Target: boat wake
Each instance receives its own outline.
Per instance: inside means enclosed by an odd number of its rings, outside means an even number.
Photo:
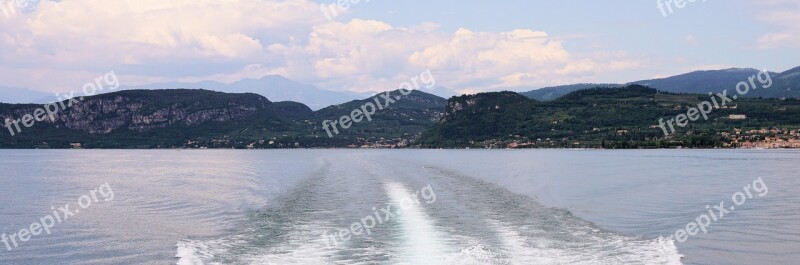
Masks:
[[[563,210],[545,207],[528,197],[514,194],[500,187],[442,169],[398,162],[389,167],[380,167],[363,160],[364,165],[356,169],[332,166],[318,172],[266,208],[252,214],[248,222],[227,238],[208,240],[184,240],[177,244],[177,265],[243,264],[261,265],[272,264],[681,264],[682,257],[673,241],[664,239],[645,239],[623,235],[602,229]],[[331,244],[326,236],[348,228],[383,205],[391,205],[395,209],[402,209],[395,218],[374,227],[370,234],[351,234],[338,244]],[[432,187],[436,197],[435,203],[403,205],[403,199],[425,185]]]

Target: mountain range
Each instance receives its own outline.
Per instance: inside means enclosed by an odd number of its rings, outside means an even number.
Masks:
[[[675,117],[701,102],[709,100],[708,92],[696,93],[690,87],[714,91],[742,81],[759,71],[754,69],[735,69],[695,72],[669,78],[639,81],[628,84],[583,84],[548,88],[522,93],[506,91],[455,96],[448,99],[416,89],[406,96],[398,91],[359,96],[322,92],[316,107],[336,98],[344,103],[315,108],[301,102],[277,100],[263,96],[270,93],[275,98],[299,98],[307,102],[319,89],[276,76],[245,80],[231,84],[212,82],[155,84],[151,87],[178,87],[174,89],[130,88],[97,96],[81,97],[80,102],[63,101],[68,106],[51,119],[45,118],[15,132],[10,121],[36,114],[41,104],[0,104],[0,119],[9,126],[0,127],[0,148],[67,148],[74,142],[88,148],[268,148],[372,146],[473,147],[499,147],[508,142],[545,140],[562,147],[610,147],[719,146],[718,133],[729,132],[734,128],[800,128],[800,102],[794,97],[783,98],[800,90],[800,68],[780,73],[770,73],[773,83],[772,87],[752,91],[755,96],[740,98],[728,108],[715,110],[708,121],[694,123],[675,135],[665,137],[656,122],[661,118]],[[329,135],[324,121],[340,120],[366,105],[386,101],[369,121],[358,122],[334,135]],[[36,92],[21,90],[20,96],[36,97]],[[180,87],[205,87],[210,89],[189,89]],[[230,91],[258,91],[234,94]],[[652,87],[668,87],[672,92]],[[709,79],[706,85],[693,85]],[[728,119],[731,115],[745,119]]]
[[[453,97],[448,100],[420,91],[401,96],[400,91],[389,91],[393,102],[384,104],[368,121],[357,122],[329,138],[323,121],[341,120],[366,104],[376,103],[386,98],[380,95],[332,106],[315,111],[300,102],[275,102],[255,93],[227,93],[198,89],[128,90],[88,97],[62,110],[52,119],[45,118],[30,127],[21,126],[16,132],[12,123],[0,130],[0,148],[68,148],[77,142],[86,148],[295,148],[363,146],[396,147],[418,146],[432,148],[477,147],[504,147],[511,142],[536,143],[540,147],[581,147],[628,148],[680,146],[713,147],[724,146],[720,133],[732,133],[733,129],[800,128],[800,99],[775,99],[741,98],[725,108],[714,110],[707,121],[700,121],[681,128],[674,135],[666,136],[658,125],[658,119],[675,117],[701,102],[710,100],[707,95],[669,93],[639,85],[631,85],[618,88],[593,88],[575,91],[554,100],[538,101],[514,92],[493,92]],[[32,104],[0,104],[0,120],[21,119],[29,114],[34,115],[42,105]],[[746,118],[730,119],[732,115]]]
[[[291,101],[303,103],[313,110],[317,110],[345,102],[363,98],[373,95],[372,93],[362,93],[340,92],[321,89],[315,86],[297,82],[279,75],[269,75],[258,79],[246,79],[229,84],[212,81],[190,82],[169,82],[135,86],[121,86],[118,90],[167,89],[204,89],[232,93],[256,93],[277,102],[284,101]],[[736,84],[759,72],[759,70],[748,68],[733,68],[722,70],[698,71],[665,78],[635,81],[624,84],[600,84],[590,83],[541,88],[520,93],[530,98],[540,100],[552,100],[574,91],[597,87],[616,88],[632,84],[644,85],[667,92],[678,93],[705,94],[709,92],[719,92],[724,89],[735,89]],[[746,96],[753,97],[778,98],[786,97],[800,98],[800,66],[781,73],[769,72],[775,84],[769,89],[753,91]],[[8,87],[0,87],[0,91],[5,91],[0,96],[0,102],[9,103],[47,103],[57,99],[53,94],[24,88]],[[438,86],[424,92],[445,98],[460,95],[454,89]],[[516,88],[512,91],[525,91],[525,88]]]
[[[397,96],[392,104],[381,105],[382,109],[374,114],[369,122],[357,123],[334,137],[329,138],[321,123],[326,120],[337,120],[352,113],[366,102],[376,102],[378,95],[360,100],[356,100],[315,111],[301,103],[288,101],[274,102],[256,93],[231,93],[194,89],[166,89],[162,90],[126,90],[87,97],[73,103],[63,102],[66,108],[61,109],[53,119],[43,118],[29,127],[23,126],[26,115],[34,115],[44,106],[37,104],[0,104],[0,121],[6,121],[5,126],[0,129],[0,148],[67,148],[72,143],[81,143],[84,147],[97,148],[240,147],[269,148],[304,147],[339,147],[364,141],[399,140],[415,137],[434,125],[442,115],[446,99],[416,90],[404,95],[396,91],[390,93]],[[18,120],[20,130],[15,127],[13,120]]]
[[[56,99],[55,95],[51,93],[42,92],[24,88],[12,87],[0,86],[0,91],[3,91],[0,94],[0,102],[9,103],[47,103]]]
[[[598,87],[571,92],[554,100],[540,101],[512,92],[495,92],[453,97],[448,101],[442,120],[424,134],[418,141],[421,146],[433,148],[470,147],[495,147],[504,148],[510,143],[523,143],[533,147],[632,148],[657,148],[674,146],[709,147],[721,147],[732,144],[737,129],[745,131],[776,128],[797,130],[800,126],[800,99],[774,99],[740,98],[710,112],[707,119],[701,118],[682,127],[677,125],[675,133],[667,132],[666,122],[662,130],[659,121],[677,117],[703,102],[712,102],[707,94],[680,94],[661,91],[636,84],[617,88]],[[777,133],[766,133],[746,140],[758,140]]]
[[[597,87],[615,88],[634,84],[643,85],[666,92],[690,94],[706,94],[710,92],[717,93],[725,90],[734,91],[738,82],[747,81],[749,77],[758,74],[760,70],[749,68],[730,68],[732,69],[701,71],[697,71],[665,78],[636,81],[625,84],[580,84],[542,88],[521,93],[530,98],[540,100],[553,100],[574,91]],[[774,85],[768,89],[754,90],[744,96],[751,97],[776,98],[800,98],[800,66],[781,73],[769,72]]]
[[[255,93],[261,95],[274,101],[290,101],[301,102],[312,109],[317,110],[332,105],[368,96],[370,94],[360,94],[356,93],[331,91],[318,88],[312,85],[299,83],[279,75],[269,75],[258,79],[244,79],[230,84],[226,84],[214,81],[206,81],[190,83],[176,82],[159,83],[140,86],[121,87],[122,90],[161,89],[204,89],[222,92],[233,93]]]
[[[189,89],[203,89],[231,93],[255,93],[275,101],[289,101],[300,102],[315,110],[370,96],[374,93],[357,93],[332,91],[319,88],[315,86],[297,82],[279,75],[269,75],[258,79],[244,79],[233,83],[227,84],[214,81],[186,82],[168,82],[134,86],[121,86],[115,91],[126,90]],[[52,94],[28,89],[12,87],[0,87],[4,93],[0,94],[0,102],[7,103],[47,103],[55,101],[57,97]],[[456,91],[439,86],[426,91],[432,94],[447,98],[456,95]],[[79,90],[74,95],[82,96]]]

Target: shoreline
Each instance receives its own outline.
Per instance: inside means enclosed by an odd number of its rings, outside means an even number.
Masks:
[[[250,151],[263,150],[571,150],[586,151],[595,150],[599,151],[608,150],[800,150],[800,148],[702,148],[694,147],[672,148],[482,148],[470,147],[448,148],[335,148],[246,148],[4,148],[0,147],[0,150],[166,150],[182,151],[185,150],[246,150]]]

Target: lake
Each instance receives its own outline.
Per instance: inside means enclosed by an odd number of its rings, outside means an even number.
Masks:
[[[800,152],[784,150],[308,150],[132,150],[1,150],[0,159],[0,232],[5,234],[0,245],[0,264],[792,264],[800,259]],[[689,223],[702,223],[704,232]]]

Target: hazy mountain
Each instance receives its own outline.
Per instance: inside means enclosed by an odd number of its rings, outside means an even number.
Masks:
[[[697,71],[665,78],[638,81],[627,83],[642,85],[657,89],[666,92],[692,94],[706,94],[710,92],[717,93],[727,89],[729,93],[735,93],[736,86],[739,82],[746,81],[752,76],[758,74],[760,70],[749,68],[733,68],[720,70]],[[751,90],[744,96],[748,97],[783,98],[781,97],[800,98],[800,67],[780,73],[769,72],[774,84],[771,88]],[[597,87],[621,87],[617,84],[577,84],[573,85],[543,88],[522,93],[530,98],[541,100],[552,100],[571,92],[579,90]],[[756,84],[760,85],[756,79]]]
[[[748,78],[758,74],[760,70],[735,68],[731,69],[710,71],[699,71],[667,78],[633,82],[638,84],[647,85],[660,90],[677,93],[688,93],[703,94],[711,92],[717,93],[727,89],[729,93],[735,93],[737,84],[741,82],[749,82]],[[748,97],[779,98],[800,98],[800,66],[780,73],[769,72],[774,84],[768,88],[761,88],[762,85],[757,78],[753,81],[759,89],[752,89],[743,96]]]
[[[167,82],[136,86],[121,86],[114,91],[126,90],[157,89],[204,89],[232,93],[255,93],[266,97],[273,102],[288,101],[301,102],[315,110],[329,106],[369,96],[370,94],[363,94],[347,92],[338,92],[321,89],[311,85],[299,83],[281,76],[273,75],[255,79],[246,79],[230,84],[226,84],[214,81],[188,82]],[[53,94],[20,88],[0,87],[0,103],[48,103],[58,99]],[[73,94],[77,96],[84,95],[79,89]],[[99,93],[105,93],[113,91],[103,91]]]
[[[230,84],[226,84],[214,81],[205,81],[192,83],[176,82],[158,83],[140,86],[128,87],[124,87],[120,89],[171,89],[175,88],[196,89],[206,89],[231,93],[255,93],[266,97],[272,101],[289,101],[300,102],[315,110],[367,96],[368,95],[346,92],[338,92],[320,89],[312,85],[302,84],[278,75],[271,75],[256,79],[245,79]]]
[[[647,86],[661,90],[676,93],[685,93],[704,94],[710,92],[719,92],[725,89],[735,89],[737,83],[745,81],[751,76],[758,74],[760,70],[749,68],[732,68],[730,69],[718,70],[696,71],[684,74],[664,78],[631,82],[631,84],[638,84]],[[771,73],[772,76],[776,76],[776,73]]]
[[[275,102],[284,101],[290,101],[303,103],[313,110],[319,110],[323,108],[371,96],[375,93],[360,93],[331,91],[318,88],[312,85],[299,83],[290,79],[277,75],[270,75],[257,79],[245,79],[230,84],[226,84],[214,81],[205,81],[192,83],[174,82],[158,83],[140,86],[130,87],[124,87],[121,89],[167,89],[174,88],[197,89],[208,89],[222,92],[235,93],[254,93],[262,95]],[[448,98],[457,95],[457,91],[444,87],[438,86],[431,89],[421,89],[421,91],[441,97]]]
[[[539,89],[521,93],[523,95],[530,98],[538,100],[552,100],[560,97],[574,91],[597,87],[616,88],[624,85],[618,84],[593,84],[589,83],[587,84],[579,84],[549,87]]]
[[[50,93],[21,88],[0,86],[0,91],[3,91],[0,94],[0,102],[5,103],[47,103],[51,101],[56,101],[56,96],[52,93]]]
[[[460,93],[452,89],[440,86],[437,86],[431,89],[421,89],[421,91],[427,93],[441,97],[446,99],[455,96],[460,95]]]

